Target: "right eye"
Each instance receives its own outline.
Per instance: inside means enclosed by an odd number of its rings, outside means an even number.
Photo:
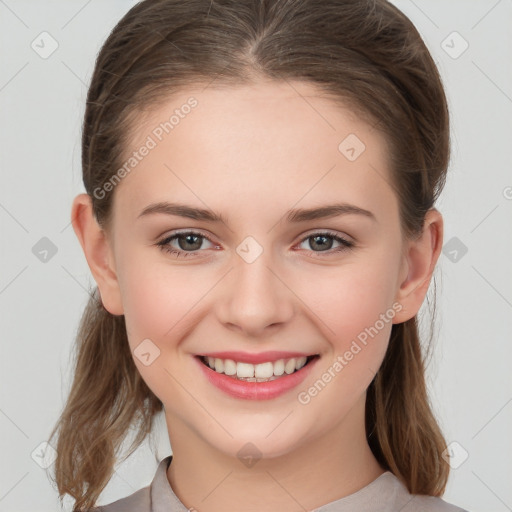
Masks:
[[[213,244],[209,237],[201,233],[193,231],[186,231],[184,232],[179,232],[166,237],[155,245],[159,246],[163,250],[178,257],[182,256],[187,257],[191,255],[195,256],[195,252],[199,252],[204,240],[207,240]],[[178,248],[169,244],[175,241],[178,241]],[[216,244],[215,247],[219,247]]]

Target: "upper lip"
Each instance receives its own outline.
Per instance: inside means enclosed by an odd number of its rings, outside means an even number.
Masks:
[[[274,362],[283,359],[287,359],[312,356],[317,354],[308,354],[300,352],[276,351],[269,351],[251,354],[246,352],[238,351],[222,351],[218,352],[212,352],[200,354],[202,356],[223,359],[230,359],[239,362],[254,364],[258,364],[268,362]]]

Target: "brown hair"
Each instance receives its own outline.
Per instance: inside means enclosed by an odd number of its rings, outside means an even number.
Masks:
[[[138,116],[190,85],[215,81],[215,86],[248,84],[260,79],[305,81],[344,103],[382,131],[388,144],[392,184],[399,200],[402,234],[411,238],[421,233],[425,216],[444,186],[449,157],[449,121],[447,104],[438,70],[419,33],[407,17],[385,0],[148,0],[136,4],[116,25],[99,52],[88,93],[82,135],[83,182],[91,198],[95,217],[103,228],[108,229],[113,194],[95,194],[120,166]],[[136,424],[137,435],[129,454],[150,434],[155,414],[162,410],[162,404],[141,378],[130,353],[124,317],[111,315],[102,305],[96,288],[82,318],[75,346],[75,373],[68,399],[49,440],[58,432],[57,455],[54,471],[60,497],[69,493],[76,501],[73,512],[92,507],[112,475],[119,448],[130,427]],[[392,327],[389,347],[382,365],[367,391],[366,424],[368,442],[379,463],[402,480],[411,493],[439,496],[445,491],[449,468],[440,455],[447,446],[429,405],[424,374],[426,358],[421,353],[417,317]]]

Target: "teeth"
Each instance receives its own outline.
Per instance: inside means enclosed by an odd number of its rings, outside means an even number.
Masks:
[[[294,372],[295,371],[296,361],[294,358],[292,358],[285,363],[284,368],[285,373],[290,374]]]
[[[267,363],[258,364],[254,366],[254,376],[257,378],[269,378],[274,375],[273,374],[274,369],[273,368],[273,363],[271,362],[265,362]]]
[[[296,359],[295,369],[298,370],[302,368],[306,363],[307,359],[308,358],[304,356]]]
[[[216,358],[214,363],[215,371],[219,373],[223,373],[224,371],[224,362],[222,359]]]
[[[273,380],[285,374],[289,375],[302,368],[307,363],[307,357],[302,357],[287,359],[281,359],[274,362],[267,362],[254,365],[249,363],[237,362],[230,359],[222,359],[210,357],[203,358],[210,368],[214,370],[218,373],[223,373],[229,376],[235,376],[239,379],[254,382]]]
[[[238,362],[237,365],[237,377],[246,377],[250,378],[254,377],[254,365],[251,364]]]
[[[229,376],[237,374],[237,363],[232,360],[228,359],[224,361],[224,373]]]
[[[274,362],[274,375],[279,376],[283,375],[285,366],[284,361],[283,359]]]

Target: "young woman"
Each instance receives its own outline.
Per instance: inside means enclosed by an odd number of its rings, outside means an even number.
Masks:
[[[443,456],[446,445],[428,402],[417,322],[442,245],[444,220],[434,204],[443,187],[449,159],[449,126],[446,100],[437,68],[415,27],[398,9],[384,0],[146,0],[134,6],[117,24],[100,51],[88,93],[82,140],[83,181],[87,192],[74,198],[71,221],[98,287],[85,310],[78,336],[75,375],[69,397],[51,438],[58,433],[55,475],[60,497],[67,493],[75,499],[74,511],[91,510],[111,477],[122,441],[133,427],[137,433],[130,454],[151,431],[155,415],[163,410],[173,454],[161,461],[151,485],[97,511],[222,511],[461,511],[441,499],[450,469]]]

